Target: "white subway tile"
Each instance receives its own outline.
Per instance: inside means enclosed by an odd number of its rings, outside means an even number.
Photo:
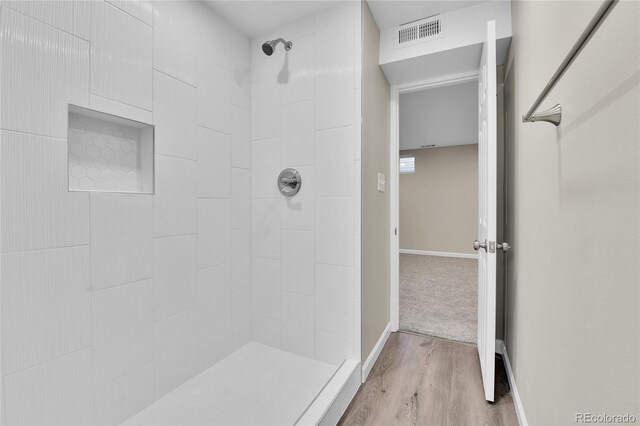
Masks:
[[[252,337],[253,341],[277,348],[281,348],[281,329],[280,320],[261,316],[254,314],[252,320]]]
[[[163,318],[192,307],[196,306],[197,284],[197,262],[196,235],[191,235],[170,237],[154,238],[154,277],[153,281],[155,313],[155,320]]]
[[[339,366],[345,359],[353,357],[354,349],[353,337],[326,332],[322,330],[316,330],[315,336],[316,340],[315,345],[315,359],[324,362],[337,366]]]
[[[8,252],[88,244],[90,236],[89,215],[89,197],[87,193],[68,192],[67,173],[67,145],[64,140],[42,137],[3,130],[0,134],[1,153],[0,157],[1,189],[1,209],[2,223],[1,230],[2,252]]]
[[[247,169],[251,168],[251,130],[250,111],[239,107],[235,105],[231,105],[231,162],[232,166]]]
[[[355,185],[356,181],[355,172],[355,162],[354,137],[353,126],[347,126],[338,128],[320,131],[316,132],[316,165],[317,181],[316,192],[317,196],[322,197],[350,196],[355,194]]]
[[[197,165],[195,161],[160,155],[156,155],[155,170],[156,179],[155,192],[153,199],[153,222],[154,236],[180,235],[196,233],[197,220]]]
[[[314,297],[287,292],[283,292],[282,297],[281,342],[283,350],[310,358],[314,357],[315,338],[314,327]]]
[[[280,138],[272,138],[252,142],[252,194],[253,198],[260,198],[281,197],[277,185],[277,179],[282,169],[280,161]]]
[[[88,246],[77,247],[15,253],[2,255],[1,269],[2,313],[2,354],[3,374],[7,375],[91,345],[90,308],[88,289],[90,282],[90,262]]]
[[[316,267],[316,288],[315,297],[316,317],[315,328],[321,330],[332,333],[351,336],[353,332],[354,311],[354,303],[353,268],[339,266],[318,264]]]
[[[290,167],[304,165],[311,165],[315,163],[316,156],[315,149],[316,142],[314,101],[306,101],[282,106],[282,126],[281,149],[281,165],[284,167]]]
[[[254,256],[278,259],[280,256],[280,199],[253,199],[252,204],[252,252]]]
[[[198,124],[220,132],[228,134],[230,129],[230,91],[231,77],[228,71],[223,68],[204,56],[200,55],[198,59],[197,104],[197,108]]]
[[[280,303],[280,290],[281,286],[280,279],[280,260],[259,258],[253,257],[252,292],[252,314],[270,318],[279,319],[281,314]]]
[[[282,229],[301,230],[315,230],[316,181],[315,176],[315,166],[297,166],[296,169],[300,174],[302,181],[302,185],[299,192],[294,197],[281,197],[281,217]]]
[[[354,13],[352,4],[342,4],[321,12],[316,15],[315,24],[316,45],[315,54],[316,63],[321,63],[337,57],[350,55],[354,55]]]
[[[202,268],[231,262],[231,202],[227,199],[198,199],[198,268]]]
[[[155,147],[156,153],[174,156],[189,159],[196,159],[198,130],[197,125],[197,92],[195,88],[177,79],[156,71],[153,75],[153,108],[155,128]]]
[[[92,293],[93,355],[95,386],[100,387],[137,369],[153,361],[153,349],[154,299],[152,281],[149,279],[99,291]]]
[[[249,170],[237,168],[232,168],[232,180],[231,184],[232,190],[231,200],[232,206],[232,229],[251,228],[251,173]]]
[[[251,104],[251,56],[250,52],[251,46],[250,39],[238,31],[233,29],[234,34],[231,39],[230,46],[233,52],[231,59],[230,72],[231,77],[230,84],[230,102],[246,110],[250,110]]]
[[[45,0],[44,1],[36,0],[27,1],[21,0],[3,0],[1,5],[15,10],[36,20],[41,21],[63,31],[74,35],[85,40],[89,40],[91,19],[91,1],[70,1],[66,0],[53,2]]]
[[[249,227],[244,229],[237,229],[232,231],[232,285],[234,291],[251,285],[251,266],[252,262],[251,249],[251,231]]]
[[[280,107],[281,103],[281,85],[278,83],[275,75],[253,83],[251,91],[251,121],[252,129],[251,136],[252,140],[256,140],[275,137],[280,135],[281,129],[281,111]]]
[[[230,172],[230,139],[228,135],[202,127],[198,127],[198,153],[197,157],[198,187],[198,196],[208,198],[229,198],[230,194],[231,181]]]
[[[314,56],[315,50],[314,37],[313,33],[305,36],[292,40],[294,48],[287,53],[289,66],[288,67],[288,79],[283,83],[282,90],[282,104],[288,104],[305,100],[313,99],[315,89],[314,85],[315,75]]]
[[[354,202],[353,197],[341,197],[337,198],[317,198],[316,225],[316,262],[321,263],[335,265],[352,266],[354,263]]]
[[[92,7],[91,28],[91,92],[97,95],[148,110],[152,109],[152,80],[153,66],[152,62],[153,30],[150,26],[119,9],[107,3],[101,2],[95,2]]]
[[[125,194],[91,193],[91,257],[92,289],[99,289],[149,278],[152,276],[152,255],[153,251],[152,228],[152,197],[135,194]]]
[[[316,65],[316,129],[324,129],[350,125],[354,124],[355,99],[354,92],[354,60],[353,56],[348,56],[335,59]]]
[[[122,10],[151,26],[153,25],[153,4],[152,0],[106,0],[107,2],[112,4]]]
[[[67,129],[67,114],[68,104],[89,105],[89,43],[57,29],[7,8],[3,8],[0,18],[1,45],[3,61],[0,65],[0,83],[2,90],[0,117],[3,129],[7,129],[66,139]],[[40,10],[46,15],[56,7],[33,5],[33,10]]]
[[[199,10],[198,2],[164,1],[156,1],[154,5],[154,67],[159,70],[193,86],[196,80],[197,34],[196,28]]]
[[[232,352],[233,348],[232,323],[232,300],[231,267],[229,263],[219,265],[203,269],[198,271],[198,368],[202,372]]]
[[[155,323],[155,398],[157,399],[179,386],[197,373],[197,309],[193,308],[176,314]]]
[[[91,349],[87,348],[66,355],[29,369],[4,377],[3,382],[4,409],[6,410],[6,423],[12,425],[86,425],[93,424],[92,396]]]
[[[95,424],[100,425],[116,425],[121,423],[148,406],[154,401],[154,369],[153,364],[148,364],[102,387],[95,390],[94,401]]]
[[[251,287],[246,287],[233,292],[232,297],[232,321],[233,347],[237,349],[250,342],[252,338],[252,316]]]
[[[289,292],[313,296],[315,291],[315,233],[312,231],[292,231],[282,230],[281,235],[282,252],[281,255],[282,264],[281,268],[282,284],[282,289]]]

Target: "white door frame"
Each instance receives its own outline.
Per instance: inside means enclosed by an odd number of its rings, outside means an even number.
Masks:
[[[477,80],[477,70],[468,73],[451,75],[438,78],[391,86],[390,91],[391,104],[390,109],[390,125],[391,129],[390,140],[390,183],[389,187],[391,207],[390,216],[390,310],[391,331],[397,331],[399,327],[399,230],[396,236],[396,229],[399,229],[399,100],[400,94],[464,83]]]

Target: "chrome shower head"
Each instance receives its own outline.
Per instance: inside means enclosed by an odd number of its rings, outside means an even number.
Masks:
[[[292,42],[284,40],[285,39],[279,38],[278,39],[264,42],[262,45],[262,49],[264,53],[268,56],[270,56],[273,54],[278,43],[282,43],[284,46],[286,51],[289,51],[292,47]]]

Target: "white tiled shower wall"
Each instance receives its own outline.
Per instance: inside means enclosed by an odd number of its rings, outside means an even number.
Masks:
[[[2,381],[6,424],[110,424],[120,422],[251,339],[251,246],[250,41],[198,3],[131,1],[20,2],[0,1],[0,83],[1,211]],[[70,103],[156,125],[155,195],[67,192],[67,107]]]
[[[253,340],[336,365],[346,358],[360,359],[360,110],[361,2],[344,3],[252,39],[252,165],[253,329]],[[302,188],[295,197],[287,198],[279,193],[275,184],[279,172],[286,167],[296,168],[302,176]],[[280,44],[270,58],[263,54],[260,46],[264,41],[280,37],[293,41],[293,48],[287,53]]]

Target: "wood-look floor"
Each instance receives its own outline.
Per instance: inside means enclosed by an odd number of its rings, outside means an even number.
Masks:
[[[475,345],[455,342],[433,337],[398,332],[392,333],[365,383],[360,388],[338,424],[341,425],[518,425],[517,419],[502,360],[496,357],[496,401],[492,404],[485,402],[478,356]]]

